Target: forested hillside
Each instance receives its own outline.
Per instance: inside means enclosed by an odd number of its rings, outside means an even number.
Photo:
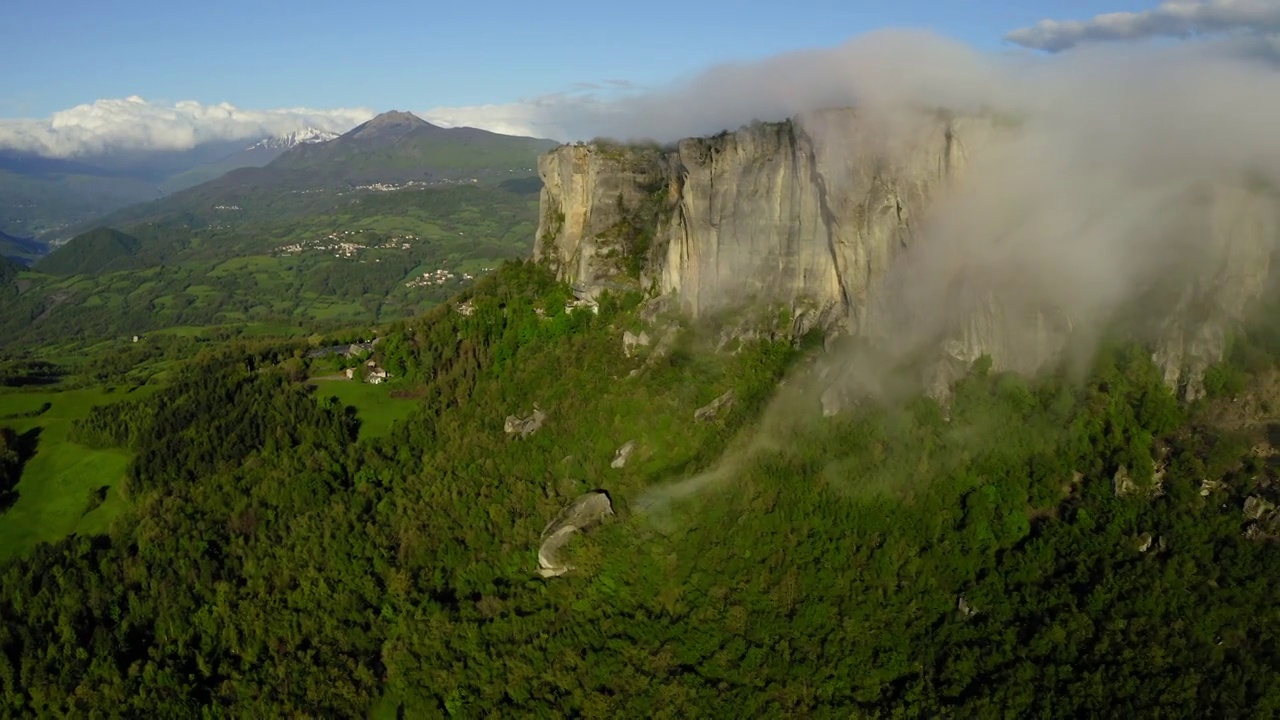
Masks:
[[[176,327],[238,326],[309,332],[343,326],[384,322],[414,315],[458,292],[477,276],[506,259],[527,255],[535,232],[536,198],[525,188],[455,187],[356,194],[305,217],[254,215],[254,221],[239,217],[239,210],[225,210],[238,221],[194,226],[176,218],[161,224],[132,226],[125,232],[104,227],[85,233],[40,261],[23,294],[9,303],[0,319],[0,349],[30,348],[52,343],[89,342]]]
[[[636,328],[638,297],[606,296],[597,311],[565,308],[571,294],[533,263],[510,263],[446,305],[392,327],[374,355],[417,409],[384,437],[359,439],[361,415],[313,389],[296,349],[229,343],[190,358],[153,397],[112,403],[75,424],[73,438],[88,447],[128,449],[127,508],[106,536],[70,538],[0,566],[0,702],[9,715],[282,716],[818,716],[919,717],[1066,716],[1269,717],[1280,711],[1276,547],[1266,540],[1270,515],[1241,513],[1275,492],[1264,421],[1223,397],[1185,408],[1172,399],[1144,351],[1107,346],[1086,381],[1049,378],[1033,383],[975,366],[945,411],[928,398],[824,418],[816,405],[774,422],[778,381],[806,367],[811,345],[747,339],[735,353],[714,352],[688,327],[658,346],[624,353],[622,332]],[[539,533],[566,503],[595,487],[609,492],[617,515],[568,546],[575,571],[554,580],[535,576]],[[1214,369],[1214,392],[1252,394],[1275,370],[1268,342],[1239,342],[1233,365]],[[503,431],[508,417],[539,409],[545,424],[527,435]],[[715,412],[694,413],[730,390],[732,399]],[[635,451],[615,468],[616,451],[630,441]]]

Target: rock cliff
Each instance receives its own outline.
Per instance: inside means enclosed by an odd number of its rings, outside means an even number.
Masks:
[[[759,123],[709,138],[686,139],[669,148],[592,144],[565,145],[541,157],[538,167],[544,184],[535,254],[586,297],[606,288],[634,288],[672,300],[690,317],[709,317],[728,311],[786,308],[792,334],[815,329],[891,342],[910,327],[911,340],[942,359],[931,380],[941,388],[976,357],[990,355],[996,368],[1031,373],[1057,361],[1086,323],[1096,332],[1098,307],[1063,300],[1092,292],[1088,286],[1045,288],[1068,283],[1053,276],[1052,260],[1034,272],[1022,270],[1018,253],[988,242],[982,251],[921,241],[958,207],[973,159],[996,153],[1020,132],[1016,124],[991,117],[912,116],[890,122],[862,117],[850,109],[835,109],[776,123]],[[1134,325],[1150,343],[1170,385],[1183,384],[1196,397],[1205,367],[1221,357],[1228,329],[1265,287],[1275,227],[1275,203],[1269,195],[1242,183],[1191,184],[1190,180],[1164,200],[1177,219],[1163,221],[1178,232],[1196,235],[1198,251],[1185,253],[1177,281]],[[1000,207],[1008,225],[975,226],[969,234],[1017,232],[1017,208]],[[976,195],[963,212],[984,213],[983,203],[1017,205],[1016,187],[1007,202],[988,188],[985,201]],[[1099,195],[1100,212],[1132,212],[1127,201]]]

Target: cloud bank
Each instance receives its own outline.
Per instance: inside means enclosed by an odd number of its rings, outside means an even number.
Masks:
[[[921,167],[930,162],[910,156],[914,135],[942,109],[956,116],[1001,117],[1001,132],[960,134],[971,157],[961,180],[914,211],[912,249],[894,258],[876,302],[887,305],[884,327],[891,329],[891,354],[904,361],[970,333],[991,335],[969,343],[969,351],[1000,350],[999,365],[1037,366],[1028,349],[1048,307],[1066,318],[1084,345],[1091,344],[1085,329],[1103,330],[1117,315],[1158,291],[1167,300],[1189,286],[1205,290],[1205,312],[1231,312],[1266,269],[1277,226],[1274,204],[1245,187],[1280,187],[1280,67],[1263,55],[1244,53],[1235,38],[1209,38],[1180,43],[1106,43],[1059,54],[989,54],[926,32],[882,30],[833,48],[787,54],[756,63],[719,66],[677,86],[613,97],[565,94],[522,105],[470,109],[457,118],[481,126],[487,113],[499,113],[508,128],[520,126],[562,139],[616,138],[669,140],[735,129],[753,120],[778,120],[823,108],[855,106],[866,132],[843,133],[837,125],[821,142],[856,182],[871,167]]]
[[[761,422],[761,443],[816,418],[814,395],[895,401],[919,390],[921,379],[935,391],[963,365],[986,353],[1000,366],[1034,374],[1059,365],[1088,366],[1099,337],[1119,328],[1167,352],[1174,379],[1195,363],[1213,363],[1224,333],[1266,284],[1280,231],[1280,135],[1280,67],[1263,54],[1244,53],[1234,37],[1175,43],[1103,43],[1049,56],[1037,53],[987,54],[927,33],[893,31],[864,36],[839,47],[783,56],[756,64],[716,68],[682,87],[628,97],[603,108],[593,108],[566,134],[671,139],[796,115],[822,152],[823,193],[842,214],[843,242],[808,249],[864,259],[846,296],[870,310],[847,329],[872,343],[835,343],[819,364],[825,375],[805,375],[781,391]],[[884,199],[928,185],[944,165],[937,151],[939,109],[959,117],[953,129],[964,156],[955,180],[907,208],[912,227],[903,237],[861,230]],[[808,123],[805,112],[832,106],[857,106],[851,123]],[[742,293],[742,284],[726,279],[723,293]],[[705,476],[673,489],[702,488]],[[724,461],[731,471],[739,460],[731,453]]]
[[[249,140],[284,134],[310,127],[333,132],[344,132],[372,117],[375,113],[363,108],[319,110],[301,108],[266,110],[243,109],[227,103],[206,105],[193,101],[184,101],[169,105],[154,103],[133,95],[124,99],[103,99],[56,113],[46,120],[0,120],[0,148],[32,153],[48,157],[67,158],[113,152],[140,150],[183,151],[207,142]]]
[[[559,93],[508,104],[429,109],[421,114],[428,121],[448,125],[469,125],[507,133],[553,138],[562,141],[589,140],[597,136],[668,141],[732,129],[753,119],[783,119],[797,112],[890,97],[928,97],[958,106],[967,104],[975,77],[986,71],[987,57],[967,46],[944,40],[928,32],[895,31],[874,33],[832,49],[798,51],[753,63],[727,64],[711,68],[688,81],[655,90],[634,90],[616,82],[607,94],[588,91]]]
[[[1280,32],[1280,3],[1273,0],[1166,0],[1151,10],[1140,12],[1118,12],[1099,15],[1084,21],[1044,20],[1031,27],[1011,31],[1004,39],[1024,47],[1053,52],[1059,52],[1085,43],[1141,40],[1155,38],[1181,38],[1237,32],[1264,33]]]

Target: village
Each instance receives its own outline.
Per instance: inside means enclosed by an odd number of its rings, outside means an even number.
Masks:
[[[460,180],[445,179],[430,181],[409,181],[402,183],[393,183],[379,182],[357,185],[351,188],[356,191],[365,190],[379,192],[391,192],[412,189],[418,187],[426,187],[455,184],[477,184],[479,179],[473,178]],[[339,195],[345,194],[339,191]]]
[[[337,356],[348,361],[364,357],[373,352],[380,341],[380,337],[369,341],[315,348],[307,353],[307,359],[318,359],[330,356]],[[371,384],[380,384],[393,377],[373,359],[366,359],[362,364],[345,368],[342,372],[342,377],[348,380],[355,380],[359,379]],[[337,379],[336,376],[328,379]]]
[[[305,252],[316,251],[330,252],[335,257],[349,259],[356,257],[361,251],[369,249],[390,249],[409,250],[420,238],[414,235],[392,236],[376,244],[359,242],[365,229],[331,232],[325,237],[277,247],[277,256],[297,255]]]
[[[442,286],[458,278],[458,274],[446,269],[443,268],[426,272],[421,275],[406,282],[404,287],[415,288],[434,286]],[[461,273],[461,280],[466,281],[473,280],[474,276],[469,273]]]

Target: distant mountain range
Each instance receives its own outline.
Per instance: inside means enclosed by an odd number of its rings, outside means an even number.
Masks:
[[[391,183],[476,180],[535,174],[537,156],[559,144],[554,141],[504,135],[474,128],[443,128],[427,122],[410,113],[393,111],[381,114],[329,142],[300,144],[283,154],[266,168],[283,178],[288,173],[306,173],[291,179],[303,184],[306,189],[342,187],[364,183]]]
[[[556,145],[550,141],[507,136],[469,128],[444,129],[404,112],[387,112],[342,135],[311,128],[251,142],[209,142],[186,151],[117,153],[68,159],[52,159],[15,151],[0,150],[0,230],[10,240],[0,240],[0,253],[28,264],[33,256],[27,247],[13,249],[19,239],[44,251],[46,244],[57,245],[95,225],[95,220],[111,214],[110,222],[165,212],[166,207],[185,208],[193,203],[204,213],[214,205],[238,205],[245,193],[348,187],[363,184],[394,184],[503,179],[533,176],[537,154]],[[148,210],[111,215],[122,208],[157,200]],[[245,168],[263,172],[243,174]]]
[[[236,161],[244,164],[207,182],[180,190],[156,200],[127,207],[74,228],[79,233],[100,225],[121,228],[143,223],[175,223],[188,227],[236,224],[329,210],[344,202],[342,193],[465,183],[513,183],[519,193],[537,187],[537,156],[559,145],[555,141],[503,135],[473,128],[441,128],[406,112],[386,112],[331,140],[317,134],[295,136],[289,148],[257,144],[243,151]],[[251,163],[245,156],[254,153],[259,160],[274,152],[267,162]]]
[[[302,130],[275,137],[264,139],[246,148],[246,152],[263,149],[284,151],[301,144],[325,142],[338,138],[340,134],[312,128],[307,128]]]
[[[166,195],[213,180],[233,170],[244,167],[260,167],[266,165],[287,150],[301,144],[325,142],[337,138],[339,134],[313,128],[308,128],[283,135],[263,139],[227,155],[215,161],[199,165],[168,178],[160,186],[161,191]]]

